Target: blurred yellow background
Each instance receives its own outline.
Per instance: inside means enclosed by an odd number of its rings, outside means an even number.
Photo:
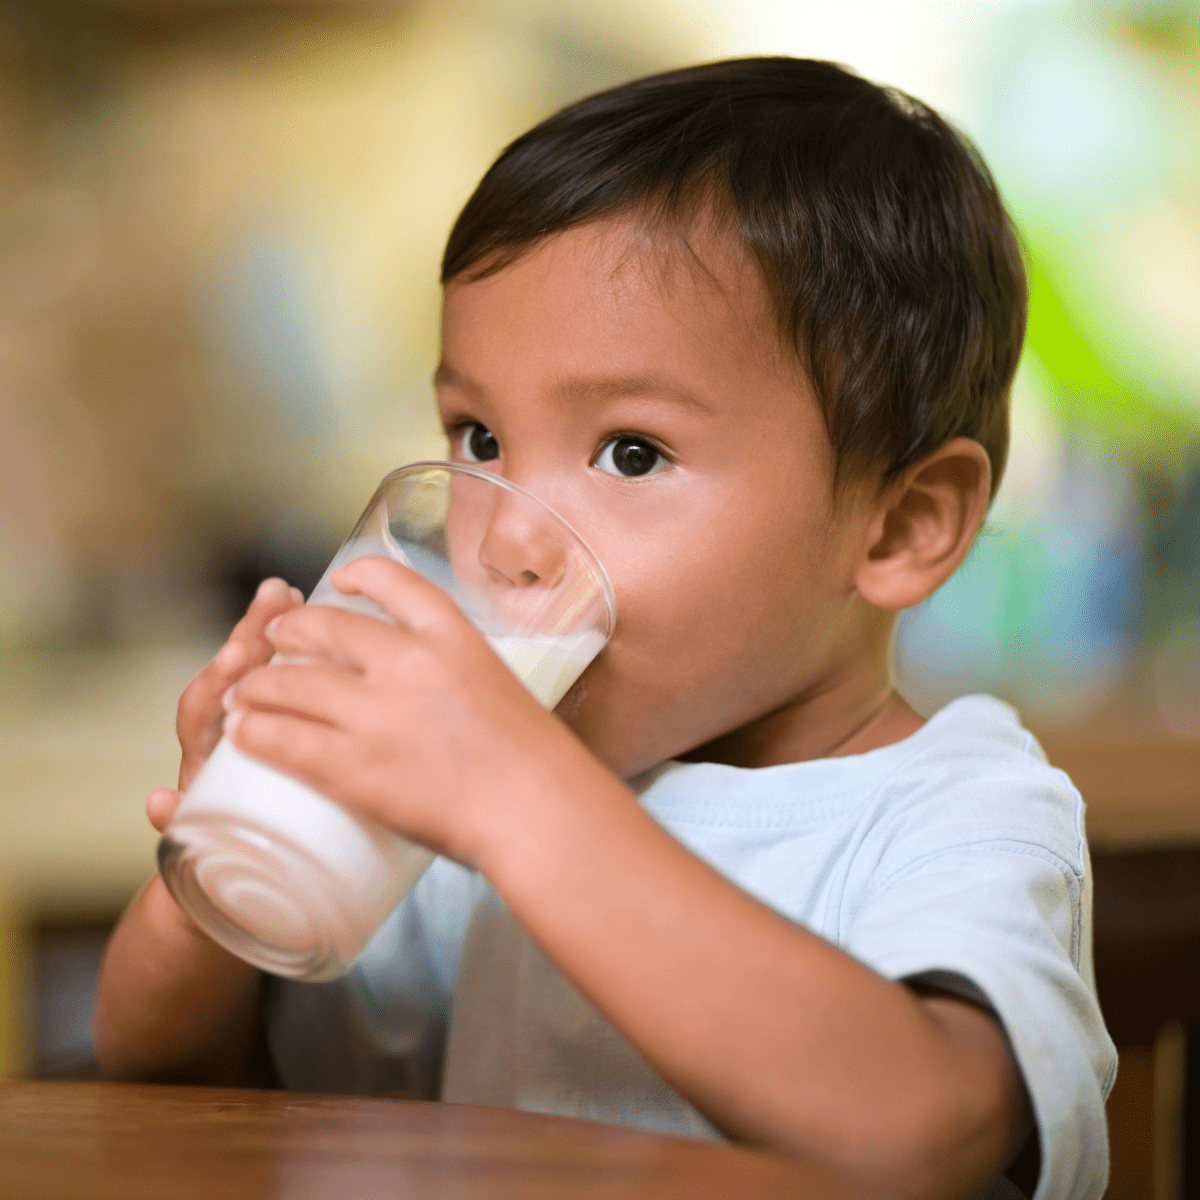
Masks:
[[[280,573],[308,588],[382,475],[405,461],[444,453],[429,397],[437,350],[437,268],[444,236],[479,176],[507,141],[563,103],[650,71],[721,56],[785,52],[835,59],[932,102],[978,140],[1019,220],[1034,281],[1029,346],[1015,392],[1013,458],[988,530],[959,576],[902,624],[896,670],[927,711],[960,692],[986,688],[1013,700],[1040,731],[1130,732],[1189,744],[1200,736],[1200,12],[1193,0],[841,0],[393,0],[0,0],[0,915],[0,1074],[85,1046],[86,1011],[77,1016],[76,1043],[38,1049],[28,988],[31,918],[110,916],[153,869],[153,836],[141,808],[150,787],[174,782],[174,702],[265,574]],[[1182,830],[1200,834],[1200,812]]]

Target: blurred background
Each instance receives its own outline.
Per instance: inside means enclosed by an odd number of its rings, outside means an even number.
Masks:
[[[428,385],[437,350],[437,263],[447,230],[480,175],[507,141],[562,104],[644,73],[718,56],[785,52],[835,59],[932,102],[974,138],[991,164],[1024,236],[1033,287],[1028,345],[1013,397],[1013,456],[988,528],[956,579],[902,621],[895,668],[918,707],[930,712],[955,695],[986,689],[1012,701],[1086,792],[1094,842],[1122,849],[1200,843],[1200,138],[1200,1],[1186,0],[303,0],[0,0],[0,1031],[0,1072],[70,1073],[89,1061],[90,988],[104,928],[153,868],[153,836],[141,812],[146,790],[174,780],[174,701],[268,573],[308,588],[386,470],[442,451]]]

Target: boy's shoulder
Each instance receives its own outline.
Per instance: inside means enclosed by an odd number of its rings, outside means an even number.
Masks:
[[[1033,734],[1022,726],[1016,710],[991,696],[975,695],[956,700],[931,717],[918,733],[889,749],[897,750],[899,761],[882,786],[880,800],[887,808],[888,822],[912,839],[920,840],[924,833],[936,827],[938,843],[944,847],[955,843],[1050,856],[1080,878],[1086,869],[1085,805],[1077,788],[1063,771],[1051,765]]]
[[[859,819],[872,810],[878,820],[886,813],[894,820],[931,819],[930,807],[937,808],[937,823],[968,823],[974,828],[1012,828],[1023,823],[1081,826],[1083,805],[1078,792],[1065,773],[1050,765],[1034,736],[1022,726],[1014,708],[990,696],[972,695],[952,701],[906,739],[859,755],[811,760],[761,768],[742,768],[712,763],[667,762],[629,782],[654,814],[689,823],[769,823],[779,828],[842,818]]]

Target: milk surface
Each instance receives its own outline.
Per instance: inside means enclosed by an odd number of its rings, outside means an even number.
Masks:
[[[589,630],[580,633],[561,635],[536,634],[516,635],[489,635],[486,640],[542,705],[552,710],[603,647],[605,639],[601,633]]]

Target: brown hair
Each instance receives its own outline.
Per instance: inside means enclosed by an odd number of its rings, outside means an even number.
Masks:
[[[1007,401],[1025,330],[1027,291],[1018,242],[995,185],[973,145],[926,105],[898,91],[877,86],[830,62],[775,57],[724,61],[650,76],[585,99],[551,116],[508,146],[482,179],[452,228],[442,263],[442,281],[482,277],[506,266],[532,245],[570,227],[630,208],[684,221],[700,200],[713,200],[726,209],[763,269],[784,335],[793,346],[819,398],[841,475],[882,467],[884,483],[955,435],[975,438],[990,454],[994,492],[1004,468],[1008,441]]]

